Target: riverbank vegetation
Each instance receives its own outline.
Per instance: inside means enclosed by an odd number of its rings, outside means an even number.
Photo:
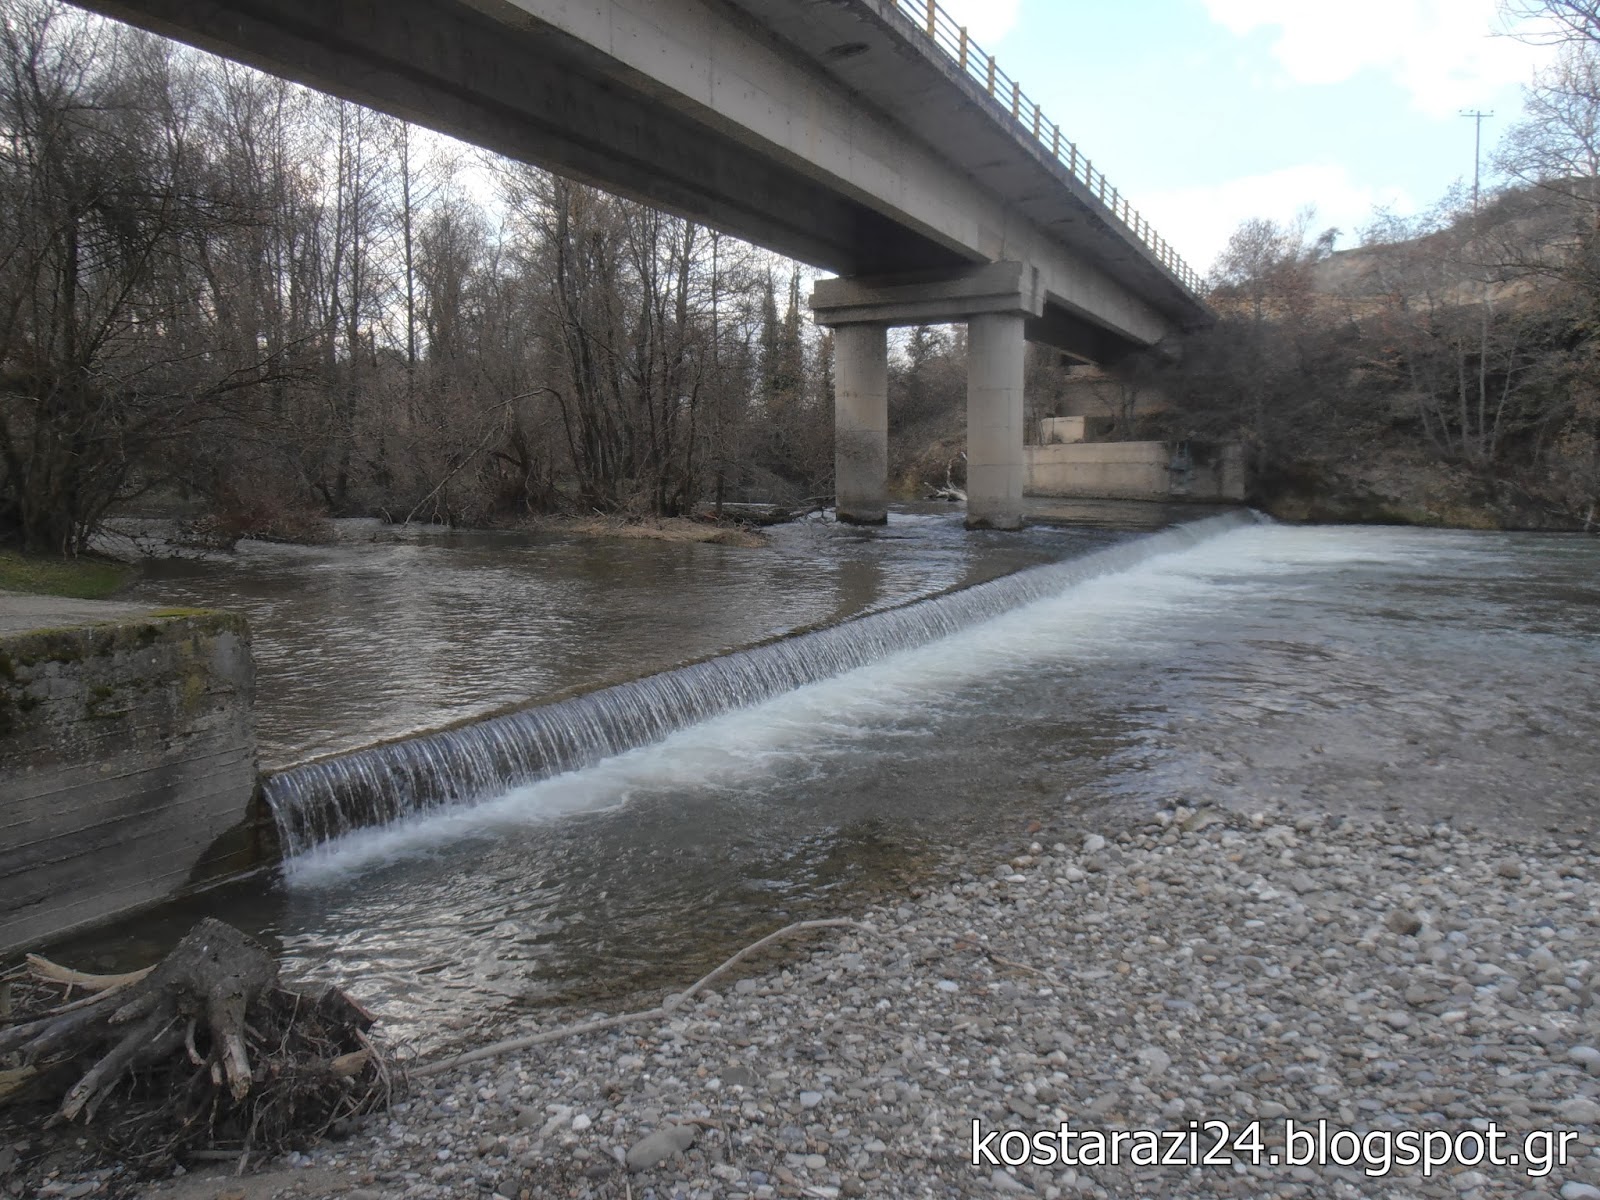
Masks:
[[[0,545],[52,556],[84,554],[107,516],[137,506],[182,510],[219,539],[313,537],[330,515],[482,525],[549,515],[614,520],[685,518],[747,500],[796,509],[832,492],[832,345],[804,316],[802,268],[697,224],[464,147],[361,108],[46,0],[0,0],[0,119],[12,134],[0,148]],[[1159,413],[1140,417],[1131,399],[1110,414],[1104,436],[1244,442],[1257,480],[1255,500],[1287,516],[1582,526],[1600,494],[1600,137],[1600,72],[1593,30],[1573,8],[1561,63],[1529,90],[1528,112],[1499,155],[1506,187],[1475,208],[1453,195],[1423,217],[1379,216],[1350,251],[1303,223],[1247,222],[1213,270],[1218,322],[1177,349],[1111,367],[1117,395],[1164,397]],[[964,484],[965,343],[961,330],[921,328],[900,340],[890,377],[890,478],[903,495]],[[1059,355],[1036,349],[1029,361],[1030,412],[1054,412],[1073,370]],[[1560,17],[1565,0],[1528,0]]]
[[[1479,196],[1458,187],[1427,212],[1409,217],[1379,212],[1351,250],[1334,251],[1339,230],[1313,233],[1310,213],[1293,223],[1252,220],[1239,227],[1213,271],[1215,326],[1190,338],[1177,367],[1134,364],[1128,370],[1157,374],[1170,400],[1169,436],[1240,440],[1250,450],[1259,498],[1287,514],[1334,519],[1410,520],[1442,524],[1595,527],[1600,488],[1600,23],[1594,5],[1558,0],[1517,0],[1516,9],[1561,44],[1559,59],[1526,88],[1526,108],[1492,160],[1499,186]]]
[[[63,596],[80,599],[104,599],[113,595],[129,582],[133,571],[124,564],[86,557],[71,560],[22,554],[0,548],[0,591]]]
[[[45,0],[4,0],[0,5],[0,119],[10,131],[0,161],[0,542],[41,554],[82,553],[108,513],[154,495],[198,506],[228,535],[292,531],[331,514],[475,524],[547,512],[673,517],[746,497],[793,502],[831,490],[830,342],[801,319],[801,283],[792,266],[714,231],[521,165],[477,156],[400,122]]]

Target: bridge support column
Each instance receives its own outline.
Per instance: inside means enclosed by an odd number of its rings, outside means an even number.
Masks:
[[[1022,527],[1024,330],[1027,322],[1040,320],[1046,303],[1038,269],[1023,263],[1006,261],[903,276],[820,280],[810,301],[818,323],[835,329],[836,381],[836,490],[840,520],[882,524],[887,510],[887,327],[967,321],[969,325],[968,473],[968,528],[1015,529]]]
[[[887,520],[887,326],[879,324],[842,324],[834,328],[835,382],[835,490],[838,521],[855,524],[885,524]]]
[[[1024,444],[1024,368],[1025,360],[1024,317],[1019,314],[978,314],[968,319],[967,529],[1017,530],[1023,526]]]

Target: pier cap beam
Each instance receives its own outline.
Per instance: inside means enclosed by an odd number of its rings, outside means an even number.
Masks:
[[[1038,320],[1044,317],[1045,299],[1038,269],[1019,262],[1001,262],[940,271],[878,277],[822,279],[816,283],[810,303],[817,324],[831,328],[854,324],[872,324],[890,327],[959,322],[981,314],[1014,315]]]

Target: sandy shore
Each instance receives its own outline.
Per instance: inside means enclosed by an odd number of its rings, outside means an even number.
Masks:
[[[148,1188],[143,1194],[188,1197],[673,1197],[1226,1196],[1249,1197],[1600,1197],[1600,1011],[1593,1006],[1600,938],[1593,845],[1588,839],[1506,837],[1435,826],[1177,808],[1134,830],[1046,847],[860,918],[875,930],[794,944],[784,965],[701,994],[668,1020],[572,1040],[421,1082],[408,1100],[355,1134],[248,1179],[187,1177]],[[1224,1164],[1091,1162],[1116,1130],[1182,1132],[1215,1120],[1241,1141]],[[1404,1163],[1404,1135],[1436,1134],[1471,1158],[1492,1127],[1506,1132],[1497,1152],[1552,1156],[1567,1133],[1566,1164],[1445,1163],[1429,1177]],[[1286,1163],[1291,1120],[1366,1138],[1367,1157],[1343,1165]],[[992,1162],[1023,1147],[1017,1137],[1068,1128],[1076,1165]],[[47,1183],[40,1195],[107,1194],[128,1185],[107,1175]],[[983,1162],[973,1165],[975,1119]],[[1156,1147],[1170,1159],[1175,1135]]]

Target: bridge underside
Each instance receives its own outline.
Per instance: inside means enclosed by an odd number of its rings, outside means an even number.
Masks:
[[[705,223],[815,266],[846,275],[897,272],[972,261],[679,109],[592,46],[507,6],[494,5],[495,16],[461,0],[91,0],[99,11],[509,156]]]
[[[894,325],[964,321],[969,323],[969,524],[1007,528],[1021,524],[1023,339],[1104,364],[1205,318],[1204,306],[1048,150],[1017,135],[981,88],[918,46],[898,9],[872,0],[595,0],[577,5],[560,0],[81,0],[111,15],[501,153],[693,219],[844,277],[818,286],[816,318],[838,332],[837,489],[844,519],[882,521],[885,507],[885,329]]]
[[[807,164],[758,143],[730,121],[708,121],[707,114],[595,46],[499,0],[84,0],[104,13],[501,153],[693,219],[814,266],[846,276],[879,276],[988,262],[984,253],[934,229],[924,230],[823,178]],[[1029,323],[1028,336],[1091,362],[1113,358],[1147,342],[1051,296],[1044,312]],[[749,27],[750,38],[773,36]]]

